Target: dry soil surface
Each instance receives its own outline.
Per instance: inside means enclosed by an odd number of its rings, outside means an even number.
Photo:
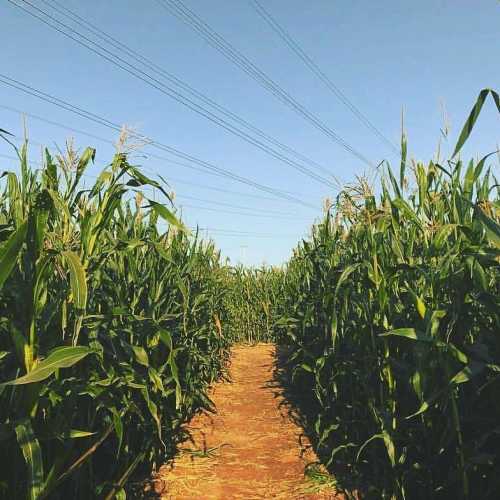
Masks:
[[[273,376],[275,347],[266,343],[253,346],[238,346],[233,349],[230,368],[230,382],[221,382],[214,387],[211,396],[216,408],[216,413],[197,415],[188,426],[195,442],[184,443],[183,450],[173,462],[162,467],[159,472],[158,481],[162,486],[161,499],[192,499],[202,500],[221,499],[284,499],[288,500],[303,499],[311,500],[344,498],[312,481],[304,475],[306,465],[318,461],[302,430],[290,416],[290,411]]]

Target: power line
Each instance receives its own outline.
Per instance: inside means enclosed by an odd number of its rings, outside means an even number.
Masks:
[[[174,196],[173,202],[175,203],[176,208],[192,208],[220,213],[224,213],[249,216],[272,218],[278,218],[292,220],[310,220],[310,218],[303,218],[301,219],[289,213],[282,212],[264,209],[259,209],[249,206],[236,205],[229,203],[215,201],[187,195]],[[185,199],[234,209],[248,211],[245,213],[238,211],[234,211],[202,206],[183,203],[183,202],[178,199]],[[137,190],[148,192],[155,192],[154,188],[141,186]],[[88,178],[97,179],[98,177],[87,174],[83,174]]]
[[[258,217],[275,219],[298,220],[294,217],[277,215],[256,213],[247,213],[239,211],[226,210],[218,208],[202,207],[198,205],[184,204],[179,204],[179,207],[182,207],[196,209],[214,212],[218,213],[222,213],[236,215],[254,217]]]
[[[325,178],[320,176],[305,166],[285,156],[271,147],[223,119],[166,84],[130,63],[124,59],[62,22],[58,20],[43,10],[35,6],[27,0],[20,0],[53,22],[48,21],[35,13],[11,0],[7,0],[12,4],[48,26],[116,66],[167,96],[236,136],[251,144],[276,159],[322,184],[335,188],[335,184]],[[56,23],[64,29],[56,27],[52,22]],[[75,38],[72,33],[81,38]],[[98,48],[92,47],[89,43]]]
[[[207,231],[212,232],[219,233],[225,236],[230,236],[241,237],[248,236],[252,237],[277,238],[296,238],[296,235],[292,235],[268,233],[251,232],[235,230],[230,230],[222,229],[207,227],[200,227],[196,228],[192,227],[189,229],[194,230]]]
[[[18,162],[19,160],[19,158],[11,155],[7,155],[2,153],[1,155],[0,153],[0,158],[2,158],[15,161]],[[30,163],[33,163],[37,165],[41,166],[41,162],[30,160]]]
[[[86,136],[112,146],[116,148],[117,144],[113,141],[91,133],[87,131],[70,126],[57,121],[45,118],[38,115],[15,108],[11,106],[0,104],[0,108],[43,122],[78,134]],[[152,153],[143,151],[142,153],[146,156],[163,161],[173,165],[177,165],[189,167],[189,166],[171,159],[159,156]],[[157,173],[145,167],[142,167],[144,171],[154,175]],[[43,147],[43,144],[30,138],[29,140]],[[199,186],[204,187],[201,183]],[[269,200],[273,198],[265,198]]]
[[[352,147],[339,135],[329,127],[267,75],[223,37],[185,5],[181,0],[156,0],[161,6],[195,31],[226,58],[236,65],[282,102],[312,124],[339,145],[362,162],[373,168],[374,164]]]
[[[35,114],[18,109],[8,105],[0,104],[0,108],[40,121],[47,124],[62,128],[75,133],[87,136],[95,140],[114,146],[117,146],[112,140],[101,137],[80,129],[75,128],[65,124],[46,118],[40,116]]]
[[[116,143],[113,141],[77,128],[75,128],[63,123],[45,118],[35,114],[20,110],[11,106],[0,104],[0,108],[52,125],[75,133],[87,136],[91,138],[116,147]],[[208,190],[263,200],[276,202],[281,201],[271,197],[267,197],[245,192],[230,190],[208,185],[180,179],[168,175],[168,181],[165,183],[170,187],[175,187],[171,182],[189,185]],[[156,155],[152,153],[143,151],[145,158],[149,157],[163,161],[173,165],[177,165],[189,167],[190,166],[177,161]],[[146,172],[156,176],[156,172],[146,167],[141,168]],[[42,147],[42,143],[29,137],[29,141]],[[20,140],[24,140],[22,137],[14,136]],[[294,196],[298,194],[286,192]]]
[[[44,3],[73,22],[89,31],[99,38],[146,67],[150,70],[160,75],[181,88],[187,93],[214,108],[225,116],[235,121],[244,127],[300,160],[325,173],[330,176],[334,175],[327,169],[313,160],[291,148],[242,118],[235,113],[227,109],[174,75],[170,73],[147,57],[134,50],[108,33],[105,32],[89,21],[66,7],[56,0],[40,0]]]
[[[236,205],[229,203],[222,202],[210,200],[188,195],[180,195],[175,197],[175,199],[179,198],[202,202],[235,209],[247,210],[252,212],[259,213],[263,213],[270,216],[274,215],[279,216],[284,216],[288,218],[296,219],[297,218],[289,213],[271,210],[254,208],[255,207]]]
[[[156,148],[193,163],[199,167],[183,163],[181,165],[185,167],[204,172],[208,171],[244,184],[273,195],[314,209],[315,207],[299,198],[288,194],[284,192],[261,184],[231,172],[206,161],[155,140],[147,136],[130,131],[130,136],[136,139],[144,142],[150,146]],[[0,83],[4,84],[45,101],[94,122],[118,132],[122,132],[122,127],[106,119],[60,99],[0,73]]]
[[[189,185],[199,188],[217,192],[225,193],[233,195],[248,197],[261,200],[274,201],[272,202],[279,201],[270,197],[261,196],[250,193],[245,193],[245,192],[229,190],[225,189],[193,182],[179,179],[178,178],[169,176],[168,180],[174,183]],[[172,187],[176,187],[173,184]]]
[[[370,130],[395,153],[399,155],[400,151],[359,109],[348,98],[342,91],[321,69],[318,65],[300,46],[293,38],[263,6],[258,0],[249,0],[255,10],[261,17],[271,28],[304,63],[327,87],[355,116],[360,122]]]
[[[173,206],[178,209],[187,208],[193,208],[197,210],[201,210],[223,214],[239,215],[249,217],[259,217],[276,219],[287,220],[298,220],[297,217],[293,217],[289,215],[276,214],[271,212],[266,214],[256,213],[248,213],[230,210],[224,210],[207,207],[201,207],[197,205],[193,205],[180,203]],[[10,160],[17,161],[20,159],[13,156],[0,153],[0,158],[4,158]],[[212,203],[216,204],[218,203],[211,200],[205,200],[188,196],[184,196],[184,198],[192,198],[205,203]],[[242,209],[256,211],[251,207],[241,207],[229,204],[224,204],[230,207],[238,208]],[[82,178],[97,179],[97,176],[87,174],[83,174]],[[39,166],[43,166],[39,161],[30,160],[31,163],[34,163]],[[141,186],[140,191],[154,191],[151,189],[145,189]],[[235,236],[240,235],[240,231],[235,234],[230,234]],[[246,234],[244,231],[242,234]]]
[[[285,219],[290,219],[297,220],[297,218],[282,212],[278,212],[258,210],[251,207],[242,206],[208,200],[186,195],[183,195],[178,198],[184,198],[211,204],[219,205],[241,210],[247,210],[255,213],[243,213],[239,212],[216,209],[209,207],[196,206],[182,203],[174,204],[175,208],[194,208],[204,210],[241,215],[273,217]],[[0,153],[0,158],[16,161],[19,161],[19,158],[11,155]],[[142,186],[135,190],[153,193],[155,188]],[[89,179],[96,180],[100,177],[85,173],[80,177],[83,179]],[[28,160],[32,163],[40,167],[43,167],[43,163],[35,160]],[[177,196],[174,201],[177,201]]]
[[[180,204],[174,207],[177,208],[191,208],[220,213],[225,213],[244,216],[277,218],[280,219],[292,219],[292,217],[270,213],[266,214],[252,213],[247,213],[202,207],[193,205]],[[198,228],[207,231],[211,231],[221,233],[227,232],[229,236],[246,236],[244,235],[260,237],[273,237],[273,234],[262,234],[236,230],[226,229]],[[15,161],[19,161],[19,158],[13,156],[0,153],[0,158],[3,158]],[[205,200],[187,196],[183,196],[185,197],[208,203],[217,203],[210,200]],[[226,206],[255,211],[252,207],[241,207],[228,204]],[[97,179],[99,177],[86,174],[84,173],[82,177],[93,179]],[[40,162],[31,160],[32,163],[42,166]],[[294,221],[298,218],[293,217]],[[145,190],[143,187],[141,190]]]

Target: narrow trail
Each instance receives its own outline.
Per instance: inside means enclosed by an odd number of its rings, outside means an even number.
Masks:
[[[211,395],[217,410],[214,415],[198,415],[190,422],[189,429],[195,441],[184,444],[183,451],[173,462],[162,467],[159,474],[166,490],[160,495],[163,500],[180,499],[228,499],[284,499],[288,500],[301,499],[314,500],[344,498],[331,492],[317,490],[319,486],[306,478],[304,474],[306,464],[318,461],[301,428],[290,418],[289,409],[273,376],[275,347],[267,344],[259,344],[255,346],[238,346],[233,349],[230,370],[231,382],[222,382],[216,385]]]

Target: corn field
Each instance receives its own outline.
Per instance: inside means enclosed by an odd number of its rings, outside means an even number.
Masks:
[[[80,179],[96,151],[87,148],[80,157],[70,149],[65,157],[52,158],[47,151],[41,171],[29,169],[26,144],[18,151],[21,173],[4,172],[5,190],[0,200],[1,241],[0,308],[0,415],[0,437],[2,449],[0,488],[2,498],[124,498],[124,484],[144,463],[157,463],[173,452],[176,443],[182,438],[182,424],[199,408],[211,408],[205,389],[223,373],[229,345],[219,319],[224,290],[219,255],[213,246],[188,235],[169,207],[144,198],[139,191],[134,201],[128,194],[148,184],[162,195],[163,188],[128,163],[124,154],[117,154],[90,189],[80,189]],[[158,218],[167,220],[170,228],[161,233]]]
[[[491,156],[465,163],[456,158],[444,166],[435,162],[406,164],[406,142],[403,137],[399,179],[388,169],[382,181],[380,197],[376,197],[363,181],[342,192],[322,223],[313,228],[312,237],[297,247],[285,273],[286,316],[281,319],[292,352],[288,361],[296,389],[306,395],[303,409],[323,460],[331,469],[364,479],[368,498],[426,499],[431,498],[497,498],[500,487],[500,402],[500,283],[500,187],[487,163]],[[483,90],[465,126],[455,151],[459,151],[472,128],[487,94]],[[492,94],[500,112],[499,96]]]
[[[500,113],[500,98],[488,89],[480,94],[448,163],[408,161],[406,140],[403,135],[398,175],[386,164],[377,189],[362,179],[346,187],[329,207],[323,220],[311,228],[311,237],[300,242],[286,266],[249,269],[224,263],[214,244],[189,231],[178,218],[163,185],[145,175],[122,153],[117,153],[90,188],[82,186],[82,175],[96,157],[93,148],[54,156],[46,149],[41,169],[30,168],[27,143],[16,150],[19,160],[15,167],[2,169],[0,210],[0,498],[41,499],[137,498],[142,479],[174,453],[186,436],[183,425],[197,412],[215,410],[207,394],[212,383],[226,377],[231,345],[240,342],[276,342],[286,350],[290,389],[298,395],[296,405],[322,463],[341,481],[351,478],[366,498],[403,499],[496,498],[500,489],[500,283],[500,186],[490,165],[496,157],[489,155],[466,163],[458,157],[490,93]],[[145,188],[155,190],[154,200],[145,196]]]
[[[283,289],[282,285],[283,275],[281,268],[264,267],[256,269],[247,269],[241,266],[227,269],[228,277],[228,293],[226,294],[225,309],[227,320],[231,326],[231,338],[235,341],[255,343],[260,342],[269,342],[275,340],[275,323],[279,316],[279,307],[283,304],[282,293]]]

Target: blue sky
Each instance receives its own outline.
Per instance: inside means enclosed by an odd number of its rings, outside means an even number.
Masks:
[[[228,179],[210,175],[148,156],[152,147],[135,157],[135,162],[169,180],[187,223],[207,228],[225,256],[251,264],[281,264],[320,213],[324,197],[335,197],[336,191],[308,177],[250,145],[58,33],[7,2],[0,3],[0,73],[30,85],[171,146],[257,182],[293,194],[316,208],[310,208],[279,199]],[[499,87],[500,67],[498,63],[500,4],[495,0],[339,1],[260,0],[262,4],[351,101],[391,140],[398,144],[403,109],[411,156],[426,161],[435,153],[445,115],[450,128],[449,140],[441,145],[444,157],[452,148],[459,131],[481,87]],[[271,95],[154,0],[109,0],[105,2],[66,0],[64,5],[247,121],[346,180],[367,172],[366,166]],[[350,112],[300,61],[252,8],[248,0],[184,0],[188,6],[319,119],[375,164],[384,159],[396,161],[390,150]],[[37,115],[112,141],[117,137],[112,131],[0,83],[0,127],[22,136],[22,117],[6,106]],[[77,145],[97,147],[97,162],[88,175],[95,175],[111,158],[113,146],[84,135],[28,118],[33,160],[39,159],[40,142],[53,148],[73,136]],[[500,141],[499,115],[488,102],[463,156],[481,156],[496,149]],[[28,0],[35,6],[64,20],[41,0]],[[13,168],[13,162],[0,156],[1,170]],[[10,154],[5,145],[0,145],[0,154]]]

